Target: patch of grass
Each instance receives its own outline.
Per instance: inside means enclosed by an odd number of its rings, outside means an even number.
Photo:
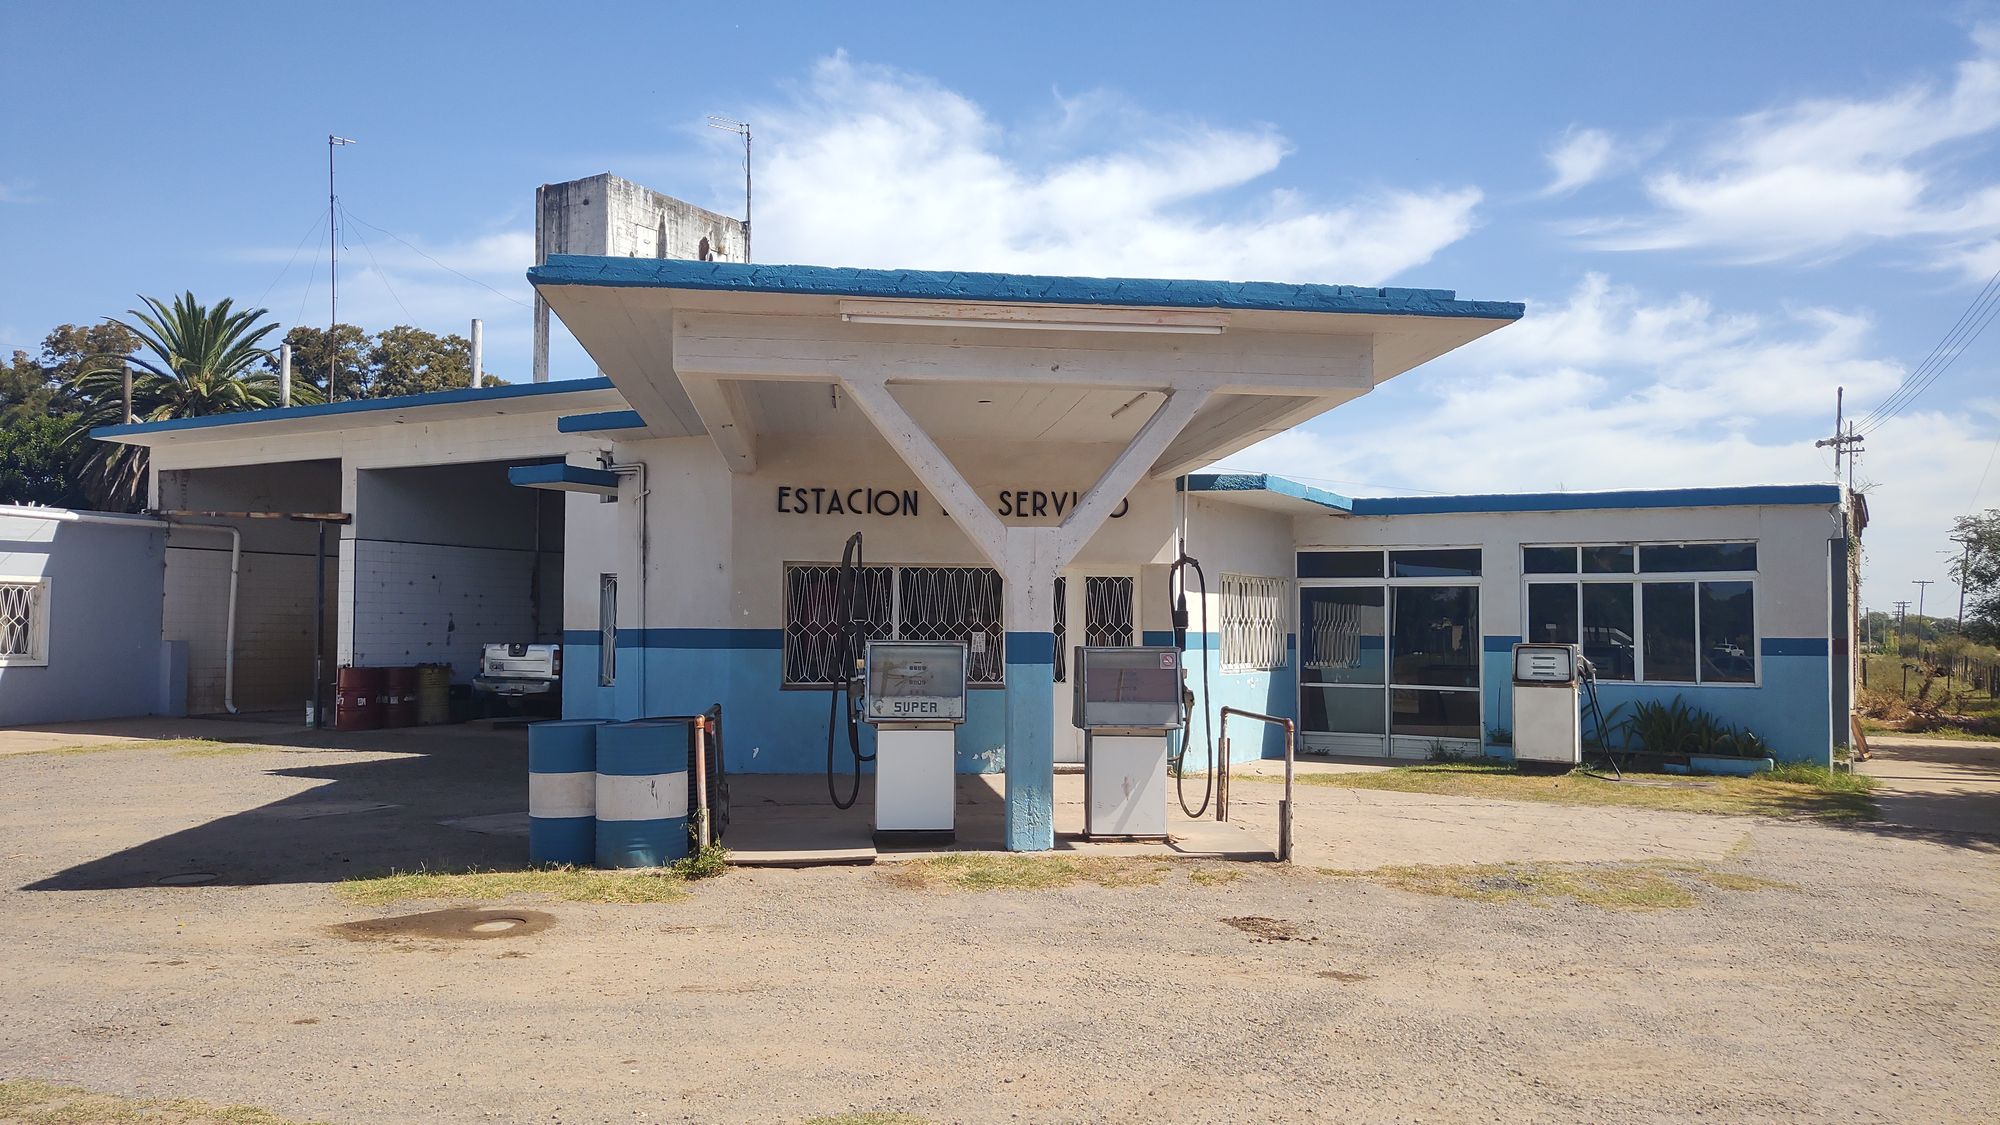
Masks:
[[[1166,861],[1118,857],[995,855],[967,853],[881,864],[876,869],[891,882],[904,888],[977,891],[1058,889],[1085,882],[1108,888],[1156,885],[1171,866]]]
[[[1819,765],[1803,763],[1780,763],[1771,770],[1757,775],[1755,779],[1808,786],[1826,793],[1846,793],[1867,794],[1877,786],[1876,780],[1866,775],[1843,771],[1838,772]]]
[[[1951,726],[1943,726],[1917,731],[1906,730],[1902,726],[1873,719],[1864,718],[1861,723],[1865,733],[1925,739],[1934,739],[1980,743],[2000,743],[2000,719],[1982,719],[1983,725],[1970,728]]]
[[[180,758],[226,758],[274,751],[274,747],[262,745],[234,744],[217,744],[176,751],[174,757]]]
[[[1508,764],[1439,763],[1407,766],[1374,772],[1299,774],[1299,784],[1564,804],[1630,807],[1714,814],[1813,818],[1829,820],[1872,819],[1877,813],[1865,778],[1803,766],[1746,778],[1627,773],[1623,782],[1579,772],[1564,774],[1525,773]],[[1259,781],[1282,780],[1269,776],[1247,775]]]
[[[170,739],[113,741],[97,743],[88,743],[24,751],[13,756],[19,757],[38,756],[70,756],[122,751],[183,750],[187,756],[202,756],[202,751],[222,748],[230,746],[213,739],[203,738]]]
[[[12,1125],[125,1125],[132,1122],[147,1125],[305,1125],[263,1109],[240,1105],[218,1106],[194,1100],[135,1098],[92,1092],[81,1088],[28,1079],[0,1079],[0,1119]]]
[[[1199,866],[1189,870],[1188,877],[1191,882],[1204,886],[1218,886],[1231,884],[1242,878],[1244,873],[1240,868],[1217,866]]]
[[[685,878],[672,868],[602,871],[562,864],[516,871],[400,872],[346,879],[333,888],[340,897],[357,904],[375,906],[423,900],[483,901],[542,896],[570,902],[631,904],[672,902],[688,897]]]
[[[1386,867],[1364,872],[1325,870],[1325,874],[1364,879],[1405,891],[1491,903],[1523,903],[1540,907],[1569,902],[1611,910],[1639,911],[1687,908],[1699,904],[1705,892],[1796,889],[1787,884],[1738,872],[1721,871],[1709,865],[1666,861],[1629,863],[1567,863],[1545,862],[1474,865],[1427,865]]]
[[[727,872],[728,849],[716,844],[709,844],[698,849],[688,856],[672,865],[671,870],[678,877],[690,881],[717,877]]]

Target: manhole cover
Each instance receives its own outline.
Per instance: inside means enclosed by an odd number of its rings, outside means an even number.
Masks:
[[[173,886],[187,886],[207,884],[216,881],[219,877],[216,873],[208,872],[192,871],[172,874],[161,877],[155,881],[158,885]]]
[[[542,911],[453,908],[388,918],[359,920],[330,927],[335,934],[354,940],[382,940],[400,938],[423,938],[443,940],[478,940],[522,936],[542,931],[553,923],[553,916]]]

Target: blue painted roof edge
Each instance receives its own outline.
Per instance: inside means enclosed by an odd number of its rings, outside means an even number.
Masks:
[[[1669,508],[1686,507],[1835,505],[1841,502],[1841,486],[1833,484],[1794,484],[1584,492],[1349,498],[1272,474],[1198,473],[1187,476],[1187,491],[1216,493],[1262,491],[1293,497],[1356,516],[1379,516]]]
[[[577,484],[616,488],[619,482],[616,474],[609,471],[557,462],[508,467],[509,484],[520,486],[562,483]]]
[[[625,429],[645,428],[646,423],[637,411],[628,409],[558,417],[557,423],[558,433],[583,433]]]
[[[1345,496],[1282,477],[1265,474],[1223,473],[1196,473],[1185,476],[1186,491],[1216,493],[1262,491],[1301,500],[1345,514],[1351,511],[1355,501]]]
[[[1364,498],[1354,500],[1353,515],[1361,516],[1636,509],[1698,507],[1831,505],[1841,503],[1841,487],[1834,484],[1790,484],[1782,485],[1726,486],[1645,490]]]
[[[545,264],[531,268],[526,276],[537,286],[655,287],[692,290],[783,293],[875,298],[1258,310],[1289,312],[1402,315],[1517,320],[1525,310],[1521,302],[1458,300],[1453,290],[1256,282],[1078,277],[977,272],[880,269],[565,255],[552,255]]]
[[[298,419],[447,404],[613,389],[610,379],[599,377],[490,387],[462,388],[412,395],[372,399],[348,400],[333,403],[264,409],[149,422],[110,425],[94,428],[89,436],[97,438],[176,431],[255,422]]]

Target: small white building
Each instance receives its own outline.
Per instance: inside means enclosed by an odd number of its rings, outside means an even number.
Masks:
[[[1778,758],[1825,763],[1846,734],[1850,516],[1835,485],[1353,500],[1277,477],[1203,472],[1204,468],[1515,320],[1523,307],[1433,290],[889,271],[555,255],[529,276],[605,377],[103,428],[96,436],[151,448],[155,508],[343,512],[331,570],[331,663],[451,662],[456,680],[470,679],[481,642],[561,637],[565,644],[564,714],[622,719],[724,706],[731,771],[818,772],[825,764],[833,567],[851,533],[862,532],[876,635],[967,642],[977,686],[957,742],[960,770],[1005,772],[1010,848],[1051,847],[1052,769],[1082,749],[1067,719],[1066,652],[1074,643],[1171,643],[1168,567],[1183,552],[1199,560],[1209,595],[1186,641],[1202,710],[1225,703],[1298,718],[1305,751],[1399,757],[1509,752],[1508,647],[1521,638],[1581,643],[1600,671],[1605,707],[1677,697],[1766,737]],[[310,653],[286,650],[238,700],[293,708],[311,693]],[[310,525],[271,523],[252,550],[310,589]],[[312,601],[244,596],[243,635],[286,635]],[[169,545],[167,619],[210,581]],[[212,661],[190,655],[192,705],[211,697]],[[1239,759],[1275,751],[1240,738]]]

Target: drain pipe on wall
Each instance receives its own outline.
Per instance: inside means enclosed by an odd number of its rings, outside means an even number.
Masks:
[[[609,452],[600,454],[600,462],[606,471],[634,478],[639,510],[639,535],[638,616],[640,672],[639,697],[639,716],[651,715],[648,703],[648,687],[649,671],[648,648],[645,642],[645,630],[648,626],[647,611],[647,597],[649,562],[649,550],[648,487],[645,461],[612,462]]]

